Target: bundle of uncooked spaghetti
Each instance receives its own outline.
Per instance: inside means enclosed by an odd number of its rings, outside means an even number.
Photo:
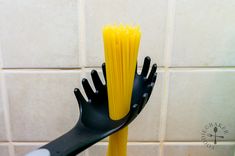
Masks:
[[[127,115],[130,109],[130,107],[134,77],[137,59],[140,40],[141,34],[139,26],[133,27],[128,25],[122,26],[124,25],[108,25],[103,28],[104,49],[105,53],[106,71],[107,85],[108,93],[109,111],[109,115],[111,119],[116,120],[120,119]],[[109,143],[107,155],[110,156],[126,156],[127,146],[128,128],[126,127],[114,134],[109,137]]]

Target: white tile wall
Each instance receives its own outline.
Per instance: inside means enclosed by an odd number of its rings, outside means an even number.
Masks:
[[[226,143],[218,145],[217,145],[215,149],[209,149],[206,147],[201,143],[192,143],[188,144],[184,143],[172,143],[170,144],[166,144],[164,147],[164,156],[203,156],[234,156],[235,152],[235,144],[233,143]]]
[[[7,145],[0,145],[0,156],[9,156],[9,150]]]
[[[41,143],[35,144],[36,143],[31,144],[25,143],[27,144],[18,144],[14,145],[14,148],[15,156],[23,156],[28,153],[39,148],[40,147],[44,145],[45,144]],[[80,153],[82,154],[76,155],[79,156],[84,156],[84,153]]]
[[[41,0],[26,0],[22,1],[18,0],[1,0],[0,11],[1,9],[0,18],[0,37],[1,45],[0,43],[3,59],[3,66],[6,68],[40,68],[44,67],[55,68],[76,67],[79,65],[78,58],[78,15],[77,0],[72,0],[68,1],[64,0],[47,0],[49,1]]]
[[[170,73],[169,102],[167,115],[167,119],[166,140],[175,141],[186,141],[184,140],[193,141],[200,141],[201,137],[201,132],[204,128],[205,125],[212,122],[222,123],[229,131],[229,133],[225,135],[225,140],[235,140],[235,126],[234,122],[235,112],[234,98],[235,88],[235,70],[219,71],[200,71],[179,71]]]
[[[101,1],[89,0],[0,0],[0,82],[0,132],[0,156],[22,156],[26,153],[41,146],[45,142],[50,141],[68,130],[75,124],[78,118],[78,111],[77,102],[72,92],[75,87],[81,88],[81,76],[89,77],[89,73],[94,66],[100,71],[100,65],[104,61],[101,26],[108,23],[140,24],[142,31],[142,37],[138,62],[141,67],[144,56],[148,55],[161,66],[156,85],[148,105],[139,117],[130,126],[128,156],[194,156],[198,155],[209,156],[234,156],[235,145],[235,100],[234,96],[235,90],[235,54],[234,50],[235,22],[235,2],[231,0],[193,0],[189,1],[183,0],[126,0]],[[224,139],[219,139],[215,150],[208,149],[201,142],[201,131],[207,124],[213,122],[222,123],[229,130]],[[88,156],[105,155],[107,142],[101,142],[92,147],[80,156]]]
[[[139,0],[134,1],[132,0],[116,0],[112,1],[106,0],[99,1],[93,0],[86,0],[85,5],[86,35],[86,45],[87,59],[86,66],[99,66],[104,60],[103,49],[102,28],[105,24],[122,23],[138,24],[141,26],[142,34],[140,49],[140,53],[139,58],[143,58],[147,55],[151,56],[155,61],[157,60],[159,65],[163,65],[163,54],[164,47],[165,33],[167,6],[167,0],[147,0],[143,1]]]
[[[148,103],[143,111],[138,117],[129,127],[129,141],[154,141],[158,141],[159,139],[159,134],[160,128],[159,130],[160,124],[160,109],[162,97],[163,90],[163,86],[164,72],[160,72],[158,75],[157,83],[153,90],[150,100],[149,99]],[[148,127],[150,128],[145,128]]]
[[[129,142],[128,147],[127,155],[134,156],[147,156],[145,155],[152,156],[159,156],[159,144],[155,143],[154,144],[150,143],[130,143]],[[99,143],[93,146],[88,150],[89,156],[97,156],[106,155],[107,147],[107,143]]]
[[[14,145],[14,150],[15,156],[23,156],[28,153],[32,151],[37,149],[42,146],[46,144],[42,143],[40,143],[35,145],[35,144],[33,145],[29,144],[25,143],[27,144],[18,144]]]
[[[235,31],[234,26],[235,28],[235,1],[233,0],[191,0],[190,1],[184,0],[176,0],[175,21],[174,34],[174,38],[172,54],[172,66],[235,66],[235,46],[234,41]]]
[[[74,87],[79,87],[80,82],[80,72],[76,71],[61,71],[40,71],[6,72],[5,75],[7,89],[9,94],[8,94],[10,109],[10,113],[12,132],[12,139],[15,141],[46,141],[51,140],[57,137],[72,128],[75,124],[78,119],[79,112],[77,102],[73,93]]]
[[[3,88],[3,82],[2,73],[0,70],[0,143],[1,141],[5,141],[7,140],[6,133],[5,117],[4,112],[4,108],[3,103],[4,105],[3,101],[4,103],[3,98],[3,92],[2,94]]]

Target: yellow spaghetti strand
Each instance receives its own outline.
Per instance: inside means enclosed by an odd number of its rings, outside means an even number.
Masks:
[[[128,114],[130,107],[132,91],[137,58],[140,41],[141,34],[139,26],[135,27],[129,25],[123,26],[125,25],[108,25],[103,28],[103,35],[105,56],[106,68],[106,73],[108,94],[109,110],[109,115],[111,119],[116,120],[123,118],[124,116]],[[128,131],[128,127],[126,127],[114,134],[109,137],[109,144],[107,154],[107,156],[126,156],[127,146]]]

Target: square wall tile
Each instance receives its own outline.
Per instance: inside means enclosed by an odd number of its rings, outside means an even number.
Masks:
[[[7,139],[6,134],[5,119],[3,105],[4,100],[3,99],[7,97],[4,97],[3,93],[4,89],[3,84],[4,82],[2,81],[4,81],[2,76],[3,76],[2,72],[0,70],[0,141],[6,141]]]
[[[145,155],[152,156],[159,156],[159,144],[155,143],[128,143],[127,151],[127,155],[132,156],[147,156]],[[89,156],[105,156],[107,151],[107,143],[99,143],[93,146],[88,150]]]
[[[235,31],[234,26],[235,28],[235,1],[233,0],[191,0],[176,0],[176,6],[175,17],[174,38],[172,54],[172,62],[171,66],[235,66],[235,46],[234,41]]]
[[[163,84],[164,74],[163,72],[159,72],[156,84],[149,100],[145,108],[144,109],[136,119],[130,124],[128,138],[129,136],[129,141],[157,141],[158,139],[159,132],[160,114],[160,110],[161,100],[163,89]],[[90,71],[86,71],[86,76],[88,79],[93,88],[94,89],[95,89],[92,83],[91,77],[90,75]],[[102,78],[103,83],[104,81],[102,72],[99,71],[100,78]],[[108,141],[107,137],[105,140]]]
[[[9,154],[9,150],[7,145],[0,145],[0,156],[11,156]]]
[[[217,142],[226,141],[235,141],[235,126],[234,122],[235,114],[235,100],[234,96],[235,90],[235,70],[222,70],[218,71],[214,70],[195,70],[193,71],[174,71],[170,72],[169,93],[169,99],[167,117],[166,140],[175,141],[194,141],[209,140],[213,141],[214,139],[215,131],[217,136],[222,136],[217,138]],[[215,127],[218,127],[216,132]]]
[[[73,92],[76,87],[80,87],[80,72],[76,70],[70,71],[61,71],[59,70],[55,71],[50,70],[46,71],[10,71],[5,73],[6,83],[8,92],[10,109],[10,114],[12,133],[12,137],[13,141],[50,141],[63,134],[69,130],[74,126],[78,119],[79,115],[79,110],[78,106],[77,101]]]
[[[128,135],[129,141],[158,141],[159,139],[159,134],[160,128],[159,130],[160,122],[160,112],[161,104],[163,93],[163,89],[164,73],[159,71],[157,80],[149,100],[146,106],[142,112],[139,115],[129,126],[129,133]]]
[[[28,143],[21,143],[19,144],[15,144],[14,146],[14,150],[15,156],[23,156],[30,152],[31,152],[46,144],[47,143],[43,144],[45,143],[36,143],[32,145]]]
[[[164,156],[203,156],[234,156],[235,152],[235,145],[234,143],[232,144],[227,143],[218,145],[216,145],[214,149],[207,148],[206,146],[201,143],[193,143],[195,144],[187,143],[175,143],[171,144],[168,144],[164,145]]]
[[[0,47],[0,68],[2,68],[3,61],[2,54],[1,45]]]
[[[17,144],[14,146],[15,152],[15,156],[23,156],[28,153],[33,151],[44,145],[45,144],[37,143],[32,144],[26,143],[19,143],[21,144]],[[76,155],[79,156],[84,156],[84,153],[80,153],[82,154]]]
[[[159,65],[163,66],[163,53],[164,47],[165,33],[167,6],[167,0],[148,0],[144,1],[138,0],[134,1],[130,0],[112,0],[114,1],[106,0],[99,1],[95,0],[86,0],[85,2],[86,36],[87,66],[99,66],[104,60],[104,53],[102,31],[103,26],[107,24],[117,24],[121,23],[126,24],[132,24],[134,25],[139,24],[141,28],[142,34],[139,53],[139,60],[143,60],[143,57],[148,55],[156,61],[157,60]]]
[[[2,52],[3,62],[3,68],[45,68],[68,67],[76,67],[79,65],[78,58],[78,11],[77,0],[69,0],[71,1],[63,0],[23,0],[25,1],[17,0],[1,0],[0,10],[0,44]],[[25,61],[18,61],[23,59]]]

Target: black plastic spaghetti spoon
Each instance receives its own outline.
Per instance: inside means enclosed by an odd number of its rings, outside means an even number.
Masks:
[[[132,100],[130,110],[126,116],[119,120],[112,120],[109,116],[108,105],[107,86],[102,83],[98,75],[97,71],[92,70],[91,75],[96,91],[94,92],[89,84],[87,79],[83,79],[82,82],[83,87],[88,98],[88,101],[86,101],[79,89],[75,88],[74,92],[78,102],[80,110],[80,117],[76,125],[68,132],[60,137],[49,143],[39,149],[28,154],[25,156],[74,156],[97,142],[119,130],[128,125],[132,121],[134,120],[144,107],[148,100],[150,96],[156,80],[157,76],[156,70],[158,65],[154,64],[148,76],[151,58],[146,56],[141,74],[135,73],[134,86],[133,85]],[[102,67],[103,74],[106,80],[105,64],[103,64]]]

